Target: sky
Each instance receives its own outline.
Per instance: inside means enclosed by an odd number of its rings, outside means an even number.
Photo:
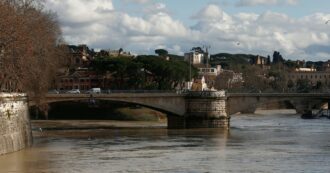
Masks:
[[[169,53],[181,55],[190,51],[192,47],[201,46],[209,46],[212,54],[221,52],[254,54],[263,56],[272,55],[274,51],[279,51],[285,59],[301,59],[317,61],[330,59],[330,1],[326,0],[46,0],[45,7],[57,13],[65,41],[69,44],[87,44],[90,48],[99,49],[117,49],[122,48],[135,54],[154,54],[154,50],[159,48],[166,49]]]

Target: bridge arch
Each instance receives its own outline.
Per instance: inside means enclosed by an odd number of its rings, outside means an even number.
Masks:
[[[186,106],[184,97],[180,95],[173,93],[165,93],[157,94],[151,93],[131,94],[125,94],[122,93],[118,94],[93,94],[95,95],[81,94],[77,95],[65,94],[48,95],[43,103],[48,104],[59,102],[75,101],[84,100],[92,100],[90,99],[99,100],[127,103],[139,105],[172,115],[180,116],[184,116],[186,112]],[[30,102],[30,106],[34,104]]]
[[[291,105],[296,109],[297,113],[302,113],[306,110],[314,109],[318,109],[322,107],[328,100],[330,96],[320,94],[308,93],[302,94],[304,93],[260,93],[254,93],[250,94],[246,93],[246,94],[239,93],[237,94],[230,94],[227,99],[228,106],[227,109],[229,115],[241,112],[242,113],[254,113],[256,109],[259,105],[271,102],[286,102]]]

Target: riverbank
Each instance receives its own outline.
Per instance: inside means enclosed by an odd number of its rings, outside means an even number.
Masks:
[[[63,136],[71,138],[83,138],[90,139],[103,137],[109,135],[107,131],[112,130],[116,131],[118,130],[122,132],[124,131],[128,133],[134,134],[138,131],[150,129],[154,129],[151,131],[155,131],[155,129],[162,130],[167,129],[167,122],[138,121],[127,121],[105,120],[32,120],[31,123],[32,129],[32,134],[34,138],[64,137]]]
[[[69,130],[78,129],[76,130],[83,129],[114,129],[121,128],[119,129],[128,128],[166,128],[167,124],[166,122],[141,121],[127,121],[105,120],[31,120],[31,124],[33,131],[57,130]]]

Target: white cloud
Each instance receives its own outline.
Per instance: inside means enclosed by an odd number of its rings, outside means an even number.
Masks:
[[[249,6],[266,5],[293,5],[297,4],[299,0],[239,0],[236,4],[236,6]]]
[[[123,1],[128,2],[139,3],[143,4],[151,1],[149,0],[125,0]]]
[[[293,18],[285,14],[268,11],[261,14],[251,13],[240,13],[233,15],[228,14],[216,5],[210,4],[200,10],[191,18],[195,20],[194,26],[186,26],[181,22],[162,10],[167,10],[166,5],[160,3],[158,6],[160,10],[140,16],[133,16],[117,10],[109,0],[72,0],[68,1],[56,0],[48,0],[48,7],[57,11],[61,22],[64,36],[68,43],[75,44],[87,44],[91,47],[117,49],[121,47],[129,51],[142,54],[153,53],[156,48],[165,48],[171,53],[182,53],[189,50],[194,46],[200,46],[203,44],[211,45],[211,52],[249,53],[263,55],[272,54],[272,51],[277,50],[286,57],[296,59],[309,57],[330,58],[330,51],[326,51],[330,44],[330,31],[329,26],[324,23],[330,19],[330,14],[318,13],[299,18]]]
[[[196,15],[192,17],[199,20],[205,20],[209,21],[210,20],[231,20],[230,16],[223,11],[219,6],[212,4],[209,5],[205,7],[196,14]]]
[[[299,0],[287,0],[286,3],[291,5],[295,5],[298,4]]]
[[[166,7],[166,4],[162,3],[152,3],[154,4],[147,5],[144,9],[143,11],[147,14],[165,13],[169,13]]]
[[[196,25],[192,28],[200,31],[205,32],[209,32],[210,30],[208,29],[215,29],[225,31],[231,29],[233,25],[232,17],[230,16],[222,10],[219,6],[212,4],[211,4],[200,10],[195,16],[194,14],[193,19],[195,19],[198,21]]]
[[[57,12],[61,23],[64,37],[70,44],[80,44],[84,43],[90,45],[91,47],[116,49],[120,47],[133,50],[139,53],[145,53],[151,50],[151,51],[158,45],[163,44],[179,53],[178,47],[173,48],[172,44],[169,44],[174,40],[179,40],[189,37],[190,30],[179,21],[172,18],[168,13],[162,11],[166,11],[166,4],[158,3],[153,4],[155,8],[155,12],[149,13],[143,17],[137,17],[115,10],[111,1],[107,0],[72,0],[68,1],[56,0],[48,0],[46,5],[49,8]]]
[[[265,55],[270,54],[275,50],[281,51],[282,54],[294,59],[318,56],[323,55],[317,58],[324,58],[325,53],[329,53],[327,58],[330,58],[330,51],[323,51],[323,54],[316,53],[318,47],[323,46],[323,47],[330,44],[330,33],[329,26],[324,23],[330,18],[329,14],[318,13],[300,18],[292,18],[285,14],[268,11],[261,14],[247,13],[241,13],[231,16],[224,12],[217,5],[210,5],[197,13],[198,18],[194,16],[198,23],[193,28],[201,32],[200,38],[212,45],[213,49],[216,49],[216,52],[225,51],[223,52],[249,53]],[[203,13],[209,9],[212,9],[212,13]],[[203,18],[207,16],[209,17],[207,19]]]

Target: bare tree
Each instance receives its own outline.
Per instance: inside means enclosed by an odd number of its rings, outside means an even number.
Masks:
[[[56,15],[50,12],[46,12],[44,11],[41,0],[0,0],[0,90],[11,92],[27,92],[35,95],[39,95],[46,92],[50,83],[53,78],[60,63],[60,58],[63,54],[59,45],[61,38],[61,33],[57,22]]]

